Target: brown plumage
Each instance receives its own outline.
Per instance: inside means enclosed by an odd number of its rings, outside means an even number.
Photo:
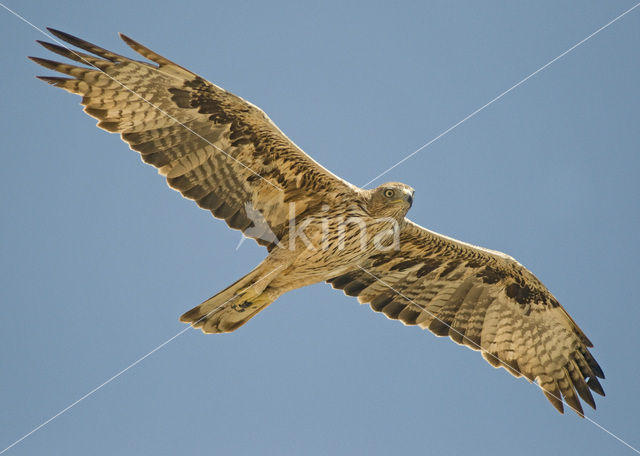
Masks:
[[[539,280],[512,257],[441,236],[417,225],[405,218],[413,199],[413,189],[401,183],[387,183],[373,190],[362,190],[328,172],[289,140],[261,110],[122,35],[124,41],[153,64],[129,59],[62,32],[49,29],[56,37],[87,52],[74,51],[59,45],[40,42],[48,50],[74,61],[73,65],[32,57],[37,63],[70,77],[39,77],[46,82],[81,96],[86,113],[98,119],[98,127],[117,134],[165,177],[170,186],[268,249],[270,255],[254,270],[223,291],[183,315],[180,319],[208,333],[230,332],[238,328],[287,291],[324,280],[375,310],[409,325],[417,325],[478,351],[493,367],[503,367],[513,375],[537,382],[557,410],[563,411],[562,398],[579,414],[583,414],[579,398],[595,408],[591,391],[605,395],[598,380],[604,373],[588,350],[592,343]]]

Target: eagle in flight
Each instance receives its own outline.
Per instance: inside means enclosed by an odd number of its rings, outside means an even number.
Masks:
[[[536,382],[553,406],[563,413],[563,400],[582,417],[581,399],[595,409],[592,391],[605,396],[598,379],[605,375],[588,349],[593,345],[557,300],[533,274],[508,255],[467,244],[427,230],[404,217],[413,202],[413,188],[400,183],[387,183],[371,190],[358,188],[328,171],[297,147],[259,108],[161,56],[122,34],[122,40],[151,63],[124,57],[60,31],[49,29],[55,37],[87,52],[76,51],[61,45],[38,41],[45,48],[76,63],[72,64],[32,57],[35,62],[69,77],[40,76],[45,82],[82,96],[83,111],[99,120],[97,127],[116,133],[167,179],[168,185],[268,249],[268,257],[251,272],[221,292],[182,315],[181,320],[206,333],[224,333],[236,330],[284,293],[322,280],[384,315],[408,325],[416,325],[478,351],[492,366],[505,368],[510,374]]]

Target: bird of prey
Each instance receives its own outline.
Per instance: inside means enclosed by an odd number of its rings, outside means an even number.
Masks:
[[[467,244],[427,230],[404,217],[413,202],[413,188],[401,183],[386,183],[372,190],[360,189],[326,170],[294,144],[260,109],[121,34],[123,40],[149,62],[132,60],[60,31],[49,29],[54,36],[84,51],[39,41],[45,48],[76,63],[72,64],[32,57],[35,62],[69,77],[40,76],[49,84],[82,96],[84,111],[98,120],[97,127],[116,133],[167,179],[168,185],[268,249],[268,256],[255,269],[221,292],[182,315],[181,320],[206,333],[233,332],[287,291],[324,281],[391,319],[424,328],[477,351],[494,367],[504,367],[512,375],[535,381],[555,408],[563,413],[563,400],[581,416],[583,412],[579,398],[595,409],[592,391],[605,396],[598,379],[605,375],[588,349],[593,345],[557,300],[533,274],[508,255]]]

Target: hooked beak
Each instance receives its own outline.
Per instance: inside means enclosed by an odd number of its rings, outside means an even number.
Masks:
[[[414,191],[409,192],[405,193],[405,199],[408,203],[410,208],[412,206],[413,200]]]

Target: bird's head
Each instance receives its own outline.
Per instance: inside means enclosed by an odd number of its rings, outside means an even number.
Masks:
[[[379,217],[392,217],[398,219],[403,218],[406,214],[411,206],[413,201],[414,189],[405,184],[396,182],[389,182],[381,185],[375,189],[369,190],[370,196],[367,208],[370,214]]]

